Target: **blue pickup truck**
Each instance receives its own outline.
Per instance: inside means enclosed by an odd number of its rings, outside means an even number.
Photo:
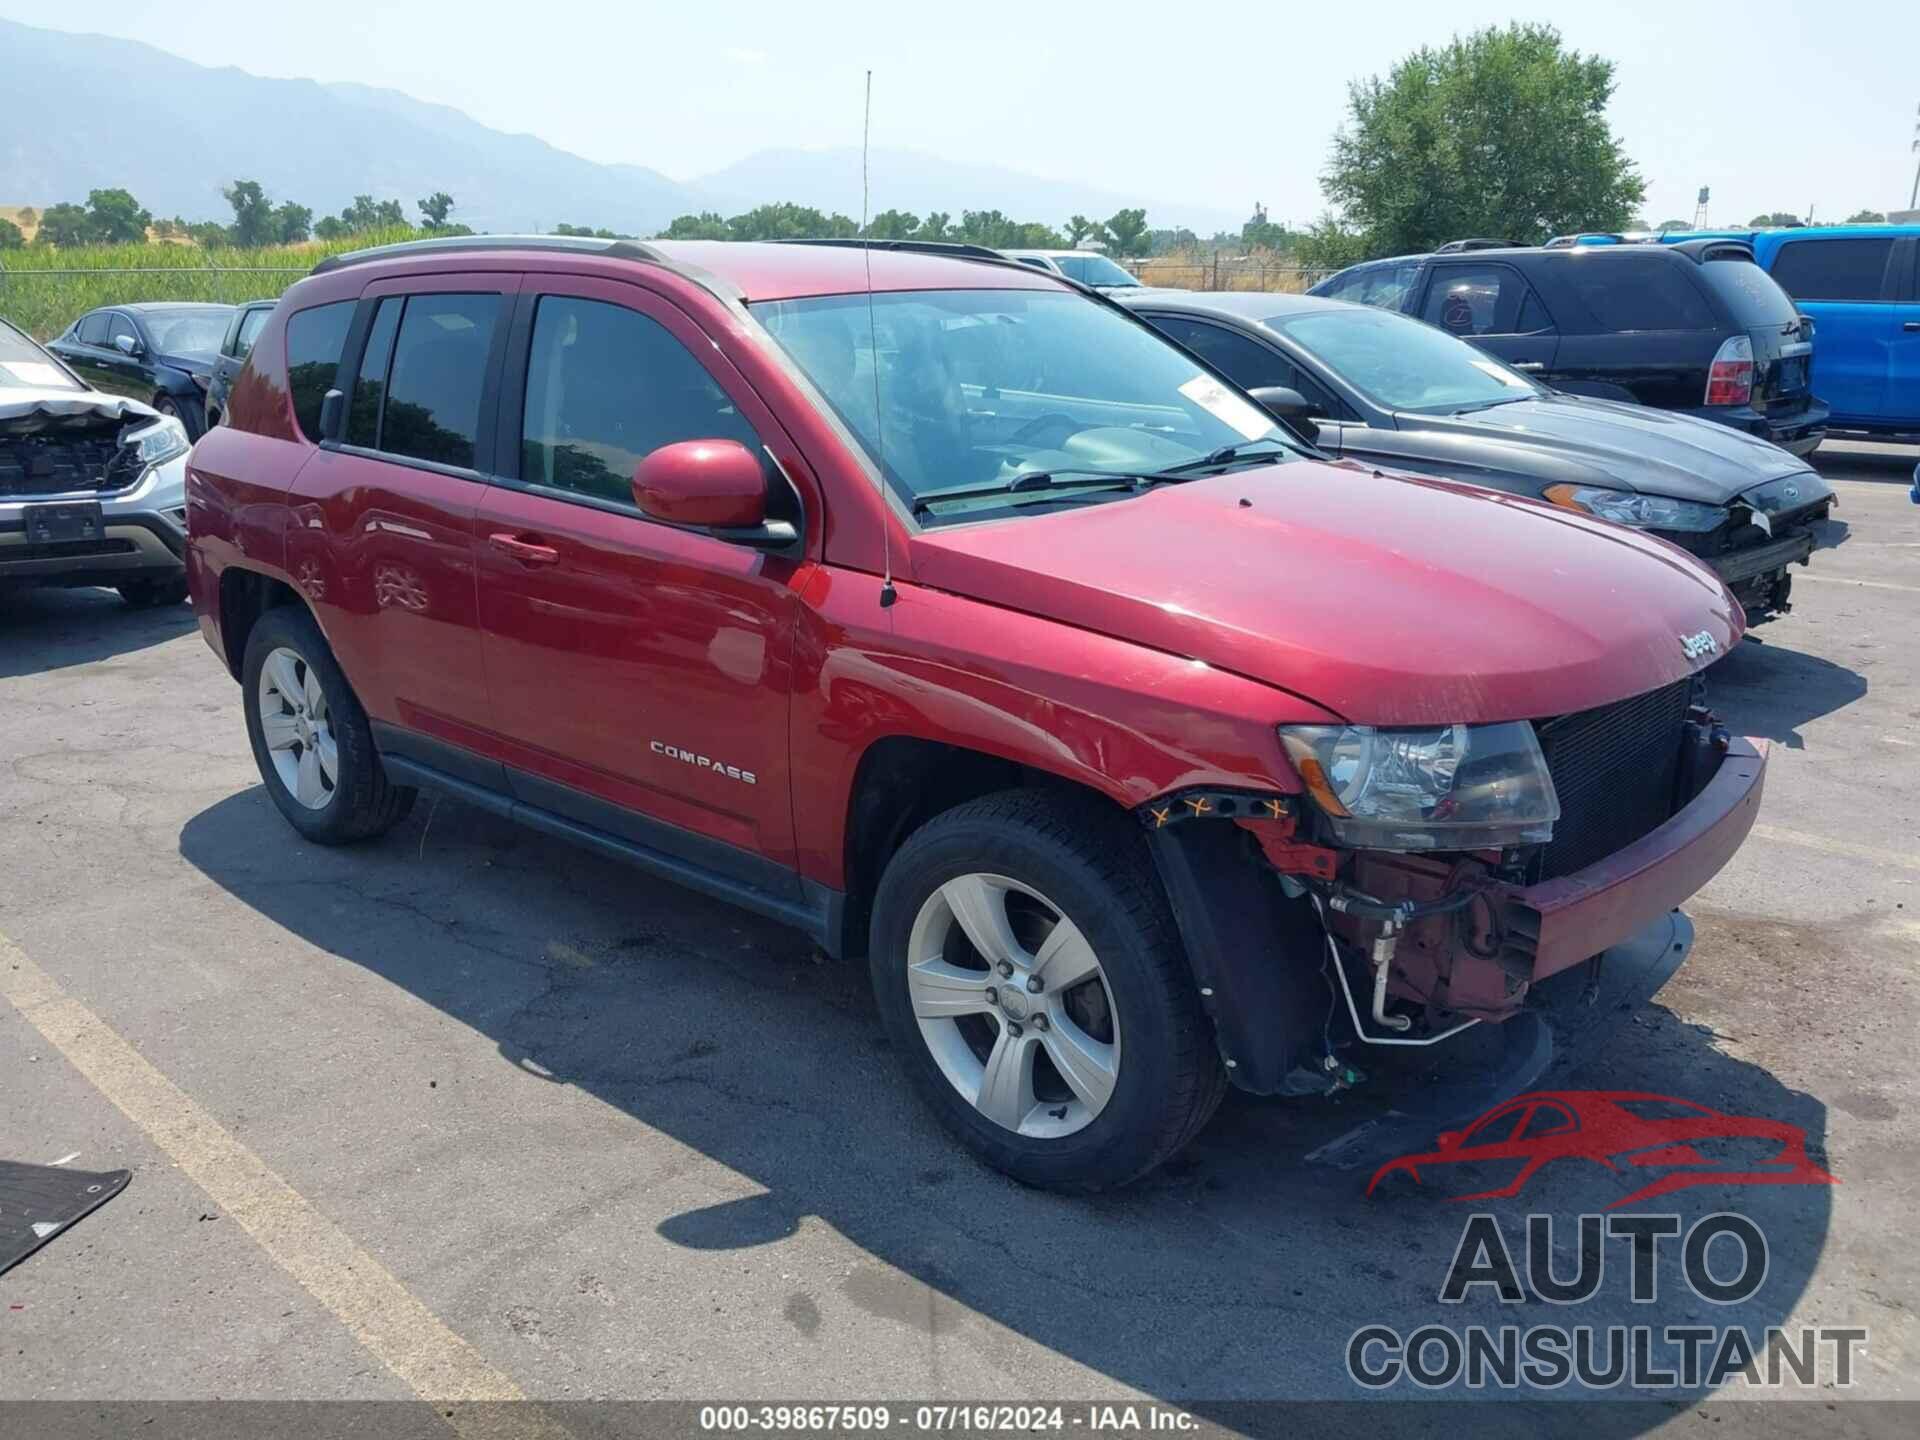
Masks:
[[[1669,242],[1729,237],[1750,243],[1757,261],[1815,323],[1813,388],[1831,408],[1831,431],[1920,439],[1920,224],[1825,226],[1781,229],[1673,232],[1659,238]],[[1566,237],[1572,243],[1591,243],[1599,237]]]

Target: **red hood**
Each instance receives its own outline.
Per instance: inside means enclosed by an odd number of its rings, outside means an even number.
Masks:
[[[918,582],[1191,658],[1286,689],[1357,723],[1403,725],[1543,718],[1617,700],[1670,683],[1725,653],[1744,631],[1744,616],[1713,573],[1666,542],[1530,500],[1444,481],[1380,475],[1353,465],[1300,461],[1162,487],[1138,498],[925,533],[912,540]],[[1690,661],[1680,637],[1709,633],[1719,649]]]

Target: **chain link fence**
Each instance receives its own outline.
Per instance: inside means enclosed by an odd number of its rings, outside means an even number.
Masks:
[[[1304,268],[1273,256],[1185,253],[1127,262],[1127,266],[1144,285],[1203,291],[1244,291],[1290,293],[1302,293],[1331,272]]]

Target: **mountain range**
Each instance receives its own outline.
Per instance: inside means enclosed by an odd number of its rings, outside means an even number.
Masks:
[[[259,77],[237,69],[203,67],[137,41],[54,31],[0,20],[0,86],[8,119],[0,136],[0,203],[38,206],[84,199],[89,189],[126,187],[156,216],[222,220],[229,213],[220,188],[238,178],[258,179],[274,199],[293,199],[320,214],[337,212],[359,194],[399,199],[411,215],[415,199],[441,189],[457,198],[456,219],[485,232],[544,231],[564,222],[644,235],[662,229],[675,215],[711,209],[730,215],[762,203],[788,201],[859,216],[860,160],[858,149],[764,149],[707,176],[682,181],[640,164],[599,164],[528,135],[493,130],[455,109],[366,85]],[[1126,205],[1147,205],[1151,225],[1188,225],[1204,234],[1242,224],[1242,212],[1164,202],[1002,168],[958,163],[911,150],[875,150],[870,158],[872,208],[914,211],[997,209],[1013,218],[1058,224],[1074,212],[1101,218]]]

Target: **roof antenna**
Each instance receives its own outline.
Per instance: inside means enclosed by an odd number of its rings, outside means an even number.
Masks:
[[[869,166],[872,72],[869,68],[865,74],[865,108],[863,122],[862,174],[862,210],[861,229],[869,321],[870,362],[872,366],[875,404],[875,437],[879,463],[884,464],[884,448],[880,374],[871,263],[871,238],[869,230]],[[892,578],[889,517],[885,513],[885,479],[883,474],[877,479],[883,504],[882,527],[884,573],[879,601],[881,608],[890,608],[898,598]]]

